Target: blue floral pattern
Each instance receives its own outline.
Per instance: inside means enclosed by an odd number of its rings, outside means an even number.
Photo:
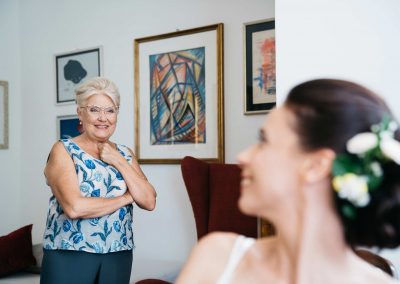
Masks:
[[[76,250],[94,253],[106,253],[133,249],[134,245],[132,227],[132,205],[125,206],[110,214],[103,217],[71,220],[64,213],[60,205],[54,196],[51,196],[49,203],[49,208],[44,236],[44,241],[43,248],[51,250],[61,249],[64,250]],[[127,191],[127,186],[120,172],[112,166],[100,160],[94,158],[85,152],[76,144],[70,139],[63,139],[62,142],[73,160],[78,178],[81,195],[87,197],[99,197],[110,198],[123,195]],[[132,160],[132,155],[126,146],[117,144],[117,149],[130,164]]]

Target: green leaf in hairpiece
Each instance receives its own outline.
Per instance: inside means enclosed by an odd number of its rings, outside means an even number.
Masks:
[[[347,173],[352,173],[359,174],[362,170],[362,165],[360,165],[359,158],[355,156],[351,155],[343,154],[339,154],[333,162],[332,171],[333,176],[339,176],[343,175]]]
[[[342,214],[351,220],[355,220],[357,216],[357,214],[356,210],[353,206],[346,204],[341,207]]]

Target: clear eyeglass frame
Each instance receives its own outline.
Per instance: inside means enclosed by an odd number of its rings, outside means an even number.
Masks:
[[[114,106],[110,107],[101,107],[94,105],[86,105],[88,106],[79,107],[86,109],[87,113],[91,116],[97,118],[101,116],[101,114],[103,114],[108,118],[116,118],[118,114],[119,110],[119,108]]]

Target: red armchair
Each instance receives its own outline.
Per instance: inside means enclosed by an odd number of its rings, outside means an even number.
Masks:
[[[240,194],[240,170],[238,166],[234,164],[207,163],[198,159],[191,157],[185,157],[181,163],[181,169],[184,181],[194,213],[198,239],[210,232],[215,231],[227,231],[234,232],[251,237],[257,237],[257,218],[247,216],[241,213],[238,208],[238,201]]]

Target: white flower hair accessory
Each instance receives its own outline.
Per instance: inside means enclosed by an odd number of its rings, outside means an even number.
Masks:
[[[370,195],[372,191],[379,187],[383,179],[384,173],[382,166],[385,163],[391,161],[400,165],[400,142],[394,139],[395,132],[398,128],[398,125],[387,117],[385,117],[382,122],[371,126],[371,132],[360,133],[351,138],[346,145],[347,153],[338,155],[333,163],[332,172],[332,185],[339,198],[348,201],[341,208],[343,214],[350,219],[356,218],[357,214],[357,208],[365,207],[369,204],[371,197]]]

